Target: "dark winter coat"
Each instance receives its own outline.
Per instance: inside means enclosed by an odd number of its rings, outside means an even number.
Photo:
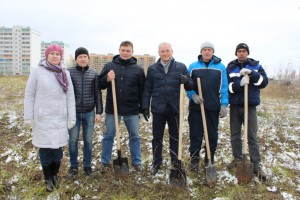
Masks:
[[[142,95],[144,89],[145,77],[143,68],[137,64],[137,59],[133,57],[127,60],[124,60],[119,57],[119,55],[113,56],[113,61],[106,64],[100,74],[100,85],[101,89],[107,89],[106,101],[106,105],[105,112],[109,114],[114,114],[113,106],[113,102],[111,82],[107,82],[107,74],[110,70],[114,70],[115,76],[116,94],[118,114],[122,116],[139,114],[140,111],[141,113]]]
[[[179,100],[180,92],[179,75],[186,75],[188,78],[188,82],[184,86],[186,90],[192,89],[192,80],[189,75],[186,67],[183,63],[177,62],[172,58],[167,74],[165,72],[162,64],[160,59],[155,63],[148,68],[147,75],[143,97],[143,109],[149,109],[150,105],[150,100],[152,97],[151,106],[151,111],[154,113],[158,113],[162,114],[168,112],[167,107],[169,107],[174,113],[179,113]]]
[[[240,75],[240,71],[242,68],[246,68],[252,70],[250,77],[248,92],[248,102],[250,106],[256,106],[260,104],[260,89],[264,88],[267,86],[268,82],[268,78],[263,68],[259,63],[259,61],[255,61],[254,59],[248,58],[246,62],[244,63],[239,63],[237,59],[232,61],[228,64],[227,69],[229,84],[229,92],[230,96],[229,100],[231,105],[238,105],[243,106],[244,104],[244,85],[242,88],[240,85],[241,80],[244,76]]]
[[[96,114],[102,114],[103,110],[102,101],[102,97],[100,88],[99,83],[97,71],[92,68],[88,66],[83,68],[77,65],[73,67],[68,69],[70,72],[71,77],[74,89],[76,105],[76,112],[81,113],[89,112],[93,110],[96,106]]]

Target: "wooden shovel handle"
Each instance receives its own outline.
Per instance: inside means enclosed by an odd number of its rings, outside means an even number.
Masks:
[[[248,154],[248,150],[247,145],[248,147],[248,83],[246,83],[244,87],[244,141],[243,150],[243,154]],[[248,74],[244,75],[247,76],[248,76]]]
[[[207,156],[208,160],[211,160],[211,155],[209,142],[208,135],[206,119],[204,107],[204,102],[203,102],[199,104],[201,105],[200,106],[202,118],[203,127],[204,131],[204,135],[206,146]],[[199,97],[203,100],[201,85],[201,80],[199,76],[197,79],[197,81]]]
[[[117,150],[120,150],[120,136],[118,122],[118,114],[117,105],[116,94],[115,83],[115,79],[113,79],[111,80],[112,90],[113,101],[114,113],[115,129],[116,130],[117,146]]]
[[[184,103],[184,85],[182,84],[180,84],[180,100],[179,117],[179,139],[178,156],[178,160],[182,160],[182,135],[183,119]]]

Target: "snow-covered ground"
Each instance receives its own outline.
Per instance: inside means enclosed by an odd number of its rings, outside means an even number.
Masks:
[[[298,100],[285,101],[278,99],[270,99],[265,101],[258,107],[259,125],[259,135],[262,165],[263,169],[268,175],[268,182],[262,183],[256,177],[248,187],[255,187],[260,184],[265,184],[265,192],[276,193],[280,193],[282,199],[290,200],[299,199],[300,195],[300,126],[300,104]],[[0,111],[0,119],[6,118],[9,124],[1,125],[8,129],[14,129],[19,132],[14,135],[15,139],[10,141],[7,145],[3,140],[0,155],[0,167],[7,170],[7,166],[16,166],[13,168],[21,170],[24,166],[34,165],[37,170],[41,170],[39,162],[37,149],[31,145],[31,137],[30,128],[24,126],[23,121],[19,119],[22,117],[22,112],[16,111],[7,108]],[[238,185],[237,180],[233,172],[227,169],[226,164],[230,163],[232,159],[230,142],[229,123],[229,116],[224,119],[220,119],[219,132],[219,142],[218,149],[216,153],[215,164],[217,171],[218,182],[215,187],[216,193],[225,190],[230,185]],[[183,162],[186,167],[187,173],[187,187],[190,192],[190,196],[197,198],[197,191],[200,185],[205,185],[204,172],[202,168],[199,175],[191,173],[188,166],[189,160],[189,130],[187,121],[188,109],[185,105],[184,129],[183,138]],[[141,124],[140,129],[142,145],[143,163],[144,170],[150,170],[152,159],[152,151],[151,146],[152,132],[151,117],[149,122],[144,121],[141,115]],[[144,184],[148,181],[163,184],[168,184],[168,170],[170,166],[170,161],[168,147],[168,134],[166,125],[166,130],[163,155],[164,159],[162,170],[153,177],[149,179],[140,179],[137,177],[136,182]],[[101,140],[103,135],[104,125],[103,123],[96,125],[94,141],[94,151],[93,168],[96,170],[100,158],[101,150]],[[123,153],[130,156],[128,145],[128,135],[122,123],[121,128]],[[13,191],[20,179],[20,171],[16,171],[9,179],[6,184],[10,185]],[[81,199],[81,194],[75,194],[73,199]],[[227,199],[222,196],[213,198],[216,200]],[[82,161],[82,151],[79,151],[80,161]],[[116,152],[114,148],[112,157],[116,157]],[[201,151],[202,162],[205,154]],[[65,148],[65,156],[67,157],[67,148]],[[84,143],[80,141],[80,149]],[[10,144],[13,140],[14,144]],[[68,185],[64,187],[72,187]]]

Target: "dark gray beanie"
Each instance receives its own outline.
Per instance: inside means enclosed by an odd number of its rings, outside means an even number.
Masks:
[[[240,49],[245,49],[247,52],[249,56],[250,53],[249,48],[247,44],[243,43],[241,43],[237,45],[236,48],[235,55],[237,55],[237,51]]]
[[[84,54],[86,54],[89,58],[89,53],[87,49],[83,47],[78,47],[80,48],[76,49],[75,54],[75,61],[79,55]]]

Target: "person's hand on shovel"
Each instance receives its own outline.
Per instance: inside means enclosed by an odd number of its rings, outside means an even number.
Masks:
[[[245,76],[241,79],[240,84],[241,87],[247,85],[245,84],[249,84],[249,76]]]
[[[198,96],[200,95],[194,94],[193,93],[192,98],[195,104],[202,104],[203,103],[203,99]]]
[[[186,75],[184,75],[180,74],[179,77],[179,84],[184,84],[188,83],[188,79]]]
[[[113,70],[110,70],[107,74],[107,82],[111,82],[112,79],[115,79],[115,74]]]

